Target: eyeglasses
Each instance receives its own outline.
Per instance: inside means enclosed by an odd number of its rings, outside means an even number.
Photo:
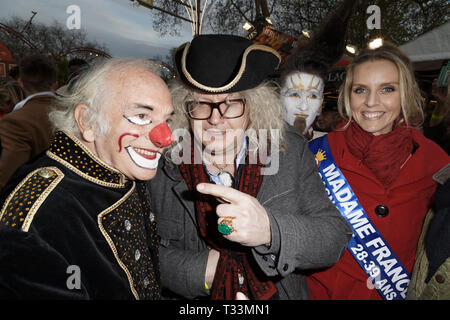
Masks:
[[[232,119],[241,117],[244,113],[245,109],[245,99],[228,99],[223,101],[217,102],[195,101],[190,101],[186,102],[185,106],[187,111],[190,118],[196,120],[206,120],[210,118],[212,114],[214,109],[217,109],[221,117],[225,119]]]

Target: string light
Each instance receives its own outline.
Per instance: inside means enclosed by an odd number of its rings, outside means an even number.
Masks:
[[[269,17],[267,17],[265,18],[266,22],[270,25],[273,25],[274,24],[273,20]]]
[[[309,30],[302,30],[302,33],[306,38],[310,38],[311,37],[310,32]]]
[[[253,25],[247,21],[246,21],[242,27],[247,31],[251,29],[252,27],[253,29]]]
[[[383,39],[381,38],[377,38],[373,39],[373,40],[369,42],[368,47],[373,50],[378,48],[382,46],[383,44]]]
[[[346,45],[346,49],[349,53],[353,54],[357,54],[356,53],[357,50],[355,46],[351,45]]]

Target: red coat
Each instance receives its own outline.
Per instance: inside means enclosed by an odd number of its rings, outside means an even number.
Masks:
[[[416,249],[424,218],[432,202],[437,185],[431,176],[448,163],[450,158],[437,144],[426,138],[418,131],[413,129],[413,141],[418,147],[414,153],[404,165],[399,175],[389,188],[385,189],[372,172],[350,153],[345,142],[343,131],[328,133],[329,144],[335,161],[343,174],[346,178],[370,219],[408,271],[411,273],[413,267]],[[333,299],[342,300],[373,299],[382,299],[376,289],[369,290],[366,284],[367,276],[347,249],[345,253],[338,263],[323,271],[315,273],[308,278],[311,299]],[[375,208],[381,204],[389,209],[388,215],[384,217],[378,216],[375,212]]]

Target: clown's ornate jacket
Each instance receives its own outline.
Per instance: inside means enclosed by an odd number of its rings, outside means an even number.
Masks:
[[[139,181],[126,181],[125,176],[96,158],[79,140],[59,131],[49,150],[34,161],[21,167],[1,192],[0,231],[0,298],[51,299],[160,299],[159,275],[158,242],[154,215],[151,210],[145,185]]]

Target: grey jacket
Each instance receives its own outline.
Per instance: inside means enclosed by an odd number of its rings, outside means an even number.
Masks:
[[[272,241],[270,249],[263,246],[253,248],[252,253],[261,270],[275,282],[281,299],[309,299],[309,292],[305,276],[308,270],[331,266],[338,261],[344,251],[352,233],[351,228],[327,197],[312,154],[309,150],[306,140],[292,128],[288,128],[286,133],[287,137],[287,150],[279,153],[279,169],[276,175],[265,175],[257,198],[266,210],[271,224]],[[176,166],[160,160],[161,165],[155,177],[149,183],[151,203],[156,216],[159,235],[161,239],[160,254],[161,280],[163,288],[182,297],[191,299],[209,295],[209,291],[205,289],[205,274],[208,255],[208,249],[198,233],[194,206],[190,193]]]

